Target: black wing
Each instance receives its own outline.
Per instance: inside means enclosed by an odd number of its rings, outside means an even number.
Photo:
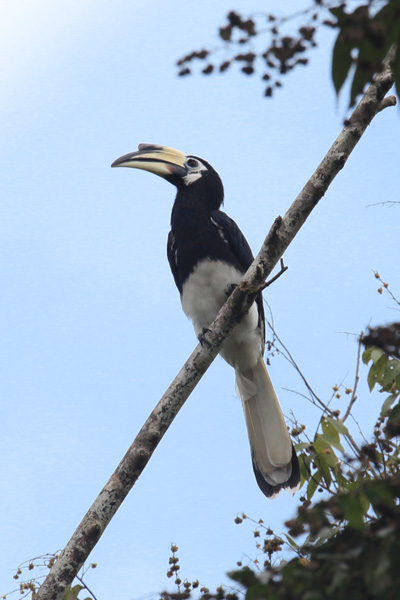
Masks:
[[[250,266],[254,259],[251,249],[246,239],[234,220],[220,210],[213,210],[210,214],[211,222],[218,230],[219,233],[229,247],[233,255],[245,272]]]
[[[235,222],[230,217],[220,210],[215,210],[210,213],[211,223],[217,228],[219,233],[229,247],[232,253],[245,272],[250,266],[254,259],[252,251],[245,237]],[[262,295],[261,292],[256,299],[259,315],[259,323],[262,334],[263,342],[265,345],[265,319]]]
[[[181,287],[178,274],[177,259],[176,255],[177,251],[175,238],[171,230],[168,235],[167,246],[167,256],[171,271],[173,275],[176,286],[181,292]]]

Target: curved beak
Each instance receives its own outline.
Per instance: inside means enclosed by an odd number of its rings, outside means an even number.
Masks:
[[[145,144],[139,144],[138,151],[121,156],[112,163],[111,167],[128,167],[142,169],[153,173],[167,179],[173,176],[183,177],[187,174],[187,170],[185,166],[186,155],[179,151],[169,147],[157,145]]]

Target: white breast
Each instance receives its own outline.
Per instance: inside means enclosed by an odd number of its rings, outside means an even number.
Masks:
[[[192,321],[197,335],[210,325],[215,318],[219,310],[227,298],[227,293],[231,284],[237,284],[240,280],[242,276],[238,270],[229,264],[215,261],[209,259],[205,259],[198,264],[183,286],[181,300],[183,309],[185,313]]]
[[[209,327],[217,315],[221,307],[226,300],[232,284],[237,284],[242,278],[242,273],[227,263],[205,259],[198,264],[183,286],[181,298],[183,311],[192,320],[195,331],[198,336]],[[258,326],[258,311],[254,303],[249,312],[225,343],[221,355],[233,366],[239,366],[246,370],[255,364],[263,350],[260,330]]]

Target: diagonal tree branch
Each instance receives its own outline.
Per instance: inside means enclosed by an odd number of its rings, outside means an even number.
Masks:
[[[367,91],[342,131],[316,170],[284,216],[276,218],[259,253],[239,285],[235,288],[202,341],[195,349],[150,415],[120,463],[92,505],[52,568],[36,595],[36,600],[61,600],[112,518],[146,466],[158,444],[182,406],[218,353],[225,338],[248,310],[265,281],[313,209],[326,192],[332,180],[343,167],[352,151],[373,118],[383,107],[396,105],[395,96],[383,98],[393,84],[393,75],[390,66],[395,54],[394,48],[385,62],[385,66]]]

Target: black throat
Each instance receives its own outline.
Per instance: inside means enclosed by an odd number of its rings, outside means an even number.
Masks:
[[[222,201],[222,197],[209,196],[203,186],[193,184],[178,191],[172,211],[171,218],[171,230],[174,246],[174,259],[176,270],[176,282],[181,292],[184,283],[193,271],[197,264],[203,260],[221,261],[236,265],[237,261],[212,220],[212,214],[217,213]]]
[[[171,215],[171,228],[175,238],[182,242],[187,241],[189,243],[199,237],[203,237],[204,233],[210,226],[210,208],[206,198],[201,189],[195,189],[192,185],[184,189],[178,189]]]

